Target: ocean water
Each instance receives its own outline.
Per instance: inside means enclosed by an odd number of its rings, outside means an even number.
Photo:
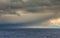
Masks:
[[[0,38],[60,38],[60,29],[0,29]]]

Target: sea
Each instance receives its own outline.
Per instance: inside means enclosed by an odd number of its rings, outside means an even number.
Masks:
[[[34,29],[31,28],[27,29],[23,29],[25,28],[21,29],[0,29],[0,38],[60,38],[60,29],[50,29],[46,28],[45,30],[45,28],[41,29],[36,29],[38,28]]]

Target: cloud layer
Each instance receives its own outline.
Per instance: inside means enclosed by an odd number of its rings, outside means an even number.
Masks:
[[[59,12],[60,8],[60,2],[59,4],[60,1],[58,0],[52,0],[54,1],[50,0],[42,0],[44,1],[40,0],[15,0],[17,1],[13,0],[13,2],[10,0],[0,0],[0,25],[2,23],[3,24],[8,23],[6,24],[10,23],[10,24],[14,23],[12,24],[21,23],[19,24],[24,23],[22,27],[22,28],[26,27],[27,29],[27,27],[34,28],[40,28],[45,27],[44,25],[48,23],[49,19],[54,18],[54,19],[58,17],[59,19],[60,17],[59,18],[60,14],[60,10]],[[48,27],[54,27],[52,26],[48,25],[50,26],[46,26],[46,29]],[[20,28],[20,25],[16,26],[16,27]],[[11,2],[12,2],[12,3],[11,4]],[[47,22],[46,23],[46,21],[47,21]],[[8,27],[9,27],[9,26],[8,25]],[[11,27],[12,27],[12,26],[11,25]]]

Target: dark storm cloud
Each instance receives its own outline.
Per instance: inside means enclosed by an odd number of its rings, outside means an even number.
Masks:
[[[44,9],[46,9],[52,7],[52,6],[55,6],[55,5],[58,6],[58,4],[60,4],[60,3],[59,3],[60,1],[59,0],[28,0],[28,1],[24,2],[25,0],[9,0],[7,1],[7,0],[0,0],[0,1],[3,1],[0,3],[0,9],[8,9],[8,7],[11,7],[11,9],[14,9],[14,8],[16,9],[16,8],[22,8],[25,9],[26,11],[28,11],[28,12],[33,12],[34,13],[34,12],[41,12],[41,11],[44,11]],[[56,4],[57,4],[57,5]],[[51,8],[52,9],[52,8]]]
[[[24,1],[26,0],[0,0],[0,10],[1,10],[3,11],[0,11],[0,15],[1,13],[5,13],[5,15],[7,11],[9,14],[15,14],[17,13],[13,10],[11,9],[14,9],[19,8],[24,9],[29,12],[32,13],[40,13],[46,10],[47,8],[47,10],[51,10],[55,12],[57,11],[58,12],[57,10],[60,10],[60,7],[57,6],[60,6],[59,3],[60,5],[60,1],[58,0],[29,0],[25,2]],[[10,6],[10,10],[9,8]],[[56,4],[57,4],[57,5],[56,6]],[[54,9],[54,7],[55,7],[55,8]],[[7,9],[7,10],[6,11],[6,9]],[[4,12],[4,10],[5,10],[5,11]]]
[[[23,5],[23,1],[19,0],[0,0],[0,14],[8,14],[6,13],[11,14],[16,14],[16,11],[12,9],[14,9],[18,8],[18,9],[23,7],[22,3]]]
[[[50,10],[54,9],[52,10],[54,11],[55,9],[59,10],[57,8],[60,8],[60,2],[59,0],[29,0],[29,1],[25,3],[26,7],[26,10],[29,12],[35,13],[36,12],[41,12],[47,9]],[[28,8],[27,9],[27,7],[28,7]],[[56,8],[54,8],[54,7],[55,7]],[[59,6],[59,7],[58,7],[58,6]]]

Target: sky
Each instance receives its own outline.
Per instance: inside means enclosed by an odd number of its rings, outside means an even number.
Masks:
[[[16,27],[18,27],[18,28],[60,28],[60,26],[59,25],[60,23],[59,22],[60,22],[59,18],[60,19],[59,15],[60,16],[60,12],[59,9],[60,7],[57,7],[60,6],[60,5],[53,5],[49,7],[49,6],[43,6],[42,7],[38,5],[41,5],[38,3],[36,4],[36,1],[33,0],[32,4],[30,3],[30,0],[23,0],[24,3],[25,3],[25,7],[24,6],[20,8],[20,7],[12,6],[12,8],[11,9],[8,9],[6,6],[8,6],[10,2],[10,0],[0,0],[0,24],[19,24],[20,23],[20,24],[22,23],[23,24],[22,27],[21,27],[21,25],[18,26],[16,25]],[[56,25],[56,21],[57,21],[57,25]],[[30,6],[27,5],[29,4]],[[45,4],[43,3],[43,5]],[[45,5],[47,5],[46,3]],[[57,14],[56,12],[58,12]],[[56,21],[53,20],[56,20]],[[32,5],[32,4],[34,4]],[[13,8],[13,7],[15,7]],[[32,0],[31,1],[32,1]],[[37,1],[38,2],[38,1]],[[28,2],[29,2],[29,3]],[[34,2],[34,3],[33,3]],[[27,4],[28,3],[28,4]],[[36,4],[36,5],[35,4]],[[3,6],[4,5],[4,6]],[[14,8],[15,8],[15,9]],[[16,9],[17,8],[17,9]],[[19,8],[19,9],[18,8]],[[52,22],[53,21],[53,22]],[[9,26],[9,25],[8,25]],[[12,26],[11,27],[12,27]]]

